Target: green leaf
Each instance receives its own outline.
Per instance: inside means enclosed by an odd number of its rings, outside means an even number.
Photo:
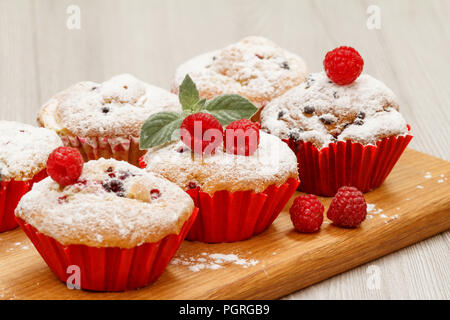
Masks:
[[[175,130],[179,129],[180,125],[184,118],[181,113],[173,112],[161,112],[152,115],[148,118],[141,128],[140,141],[140,149],[142,150],[151,148],[165,143],[176,139],[176,135],[173,134]]]
[[[193,113],[198,112],[203,109],[203,108],[205,105],[207,100],[203,98],[204,99],[202,99],[197,102],[193,108]]]
[[[188,74],[187,74],[179,88],[179,100],[182,106],[183,110],[188,110],[192,112],[194,111],[194,106],[198,103],[200,99],[198,90],[197,89],[195,84]]]
[[[226,94],[214,98],[206,103],[206,104],[202,109],[207,111],[211,114],[224,126],[225,126],[234,121],[246,118],[247,119],[251,118],[258,110],[249,100],[239,95],[235,94]]]

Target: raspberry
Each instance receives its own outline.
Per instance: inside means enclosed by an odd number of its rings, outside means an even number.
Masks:
[[[235,121],[229,124],[226,128],[224,132],[224,143],[226,152],[231,154],[248,156],[253,154],[258,147],[260,138],[259,134],[260,124],[251,121],[247,119],[240,119],[242,120]]]
[[[69,147],[59,147],[52,152],[49,157],[47,161],[47,173],[54,181],[58,182],[61,186],[65,186],[70,185],[75,183],[81,175],[84,163],[83,157],[77,149]]]
[[[222,142],[223,129],[218,120],[208,113],[196,113],[186,117],[181,124],[180,128],[181,140],[186,145],[193,151],[197,153],[214,153],[214,151]]]
[[[331,203],[326,215],[336,226],[352,228],[357,227],[365,219],[367,212],[367,205],[363,193],[354,187],[342,186],[344,187],[339,188]]]
[[[151,200],[154,200],[158,199],[161,195],[160,191],[157,189],[152,189],[150,192],[150,196]]]
[[[118,180],[114,179],[112,180],[103,182],[102,185],[103,187],[107,192],[114,193],[118,196],[120,197],[124,197],[125,195],[125,189],[122,182]]]
[[[323,62],[325,71],[329,79],[335,83],[339,85],[346,85],[351,83],[357,79],[363,70],[364,62],[361,56],[354,48],[342,46],[331,51],[327,53]]]
[[[323,221],[323,217],[324,207],[315,195],[306,195],[295,198],[293,204],[289,210],[291,219],[296,230],[303,233],[311,233],[319,230],[321,225]]]

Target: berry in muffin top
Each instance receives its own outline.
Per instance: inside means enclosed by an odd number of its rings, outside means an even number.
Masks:
[[[16,210],[16,215],[34,227],[40,232],[52,237],[64,245],[81,244],[98,247],[115,247],[128,248],[149,242],[156,242],[170,234],[177,234],[186,220],[190,217],[194,208],[193,202],[189,195],[177,186],[161,177],[138,168],[123,161],[99,159],[85,163],[82,174],[76,183],[64,187],[59,184],[49,177],[34,185],[32,190],[23,197]]]

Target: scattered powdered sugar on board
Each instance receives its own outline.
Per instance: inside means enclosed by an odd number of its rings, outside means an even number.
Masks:
[[[187,257],[183,255],[175,256],[169,264],[187,266],[190,271],[195,272],[206,269],[215,270],[219,269],[229,264],[233,264],[241,266],[244,268],[247,268],[251,266],[254,266],[260,262],[254,259],[246,259],[242,258],[235,254],[230,254],[214,253],[210,254],[203,252],[199,256]]]
[[[425,176],[423,177],[427,179],[433,178],[432,177],[432,176],[430,172],[426,172]]]
[[[397,214],[390,216],[387,215],[383,213],[383,209],[379,208],[376,208],[376,205],[371,203],[367,203],[367,213],[366,218],[369,219],[373,219],[374,217],[374,215],[379,215],[377,216],[383,219],[385,223],[388,223],[393,220],[398,219],[401,217]],[[396,210],[399,211],[401,207],[397,207]],[[408,200],[410,199],[405,199]]]
[[[400,216],[397,214],[394,215],[390,217],[389,218],[389,219],[385,221],[386,224],[396,219],[399,219]]]
[[[424,189],[424,186],[420,185],[417,185],[416,188],[419,189]]]
[[[384,211],[383,210],[383,209],[378,208],[377,209],[375,204],[367,203],[367,212],[373,214],[371,215],[376,214],[374,215],[379,214]]]

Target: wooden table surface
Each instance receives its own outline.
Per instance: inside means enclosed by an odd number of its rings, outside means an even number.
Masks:
[[[231,0],[161,0],[157,1],[139,0],[69,0],[0,0],[0,119],[21,121],[33,124],[39,107],[53,94],[80,80],[102,81],[116,74],[128,72],[147,82],[167,88],[176,66],[188,58],[205,51],[222,47],[248,35],[261,35],[302,56],[312,71],[319,71],[325,53],[334,47],[345,44],[356,47],[364,58],[366,72],[384,81],[399,97],[402,112],[412,127],[414,138],[410,147],[450,161],[450,87],[449,83],[450,67],[448,60],[450,53],[450,0],[424,1],[420,0],[370,1]],[[439,235],[290,295],[286,299],[450,299],[450,231]],[[369,283],[374,275],[381,277],[380,287],[374,288]],[[380,17],[380,28],[367,28],[371,23]],[[78,8],[80,15],[79,30],[75,20]]]

